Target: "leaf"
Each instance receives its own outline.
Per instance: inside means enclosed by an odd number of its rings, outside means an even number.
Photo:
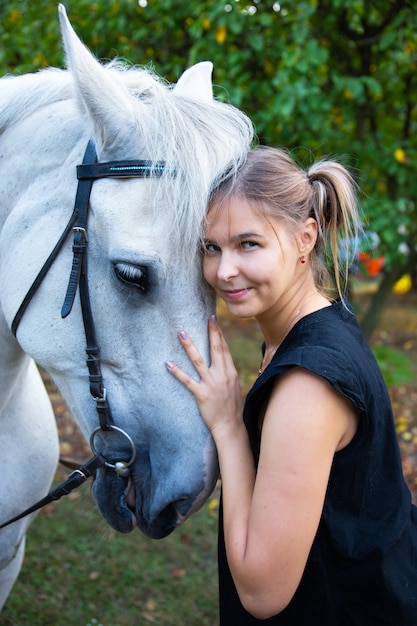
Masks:
[[[388,386],[393,385],[401,385],[405,383],[411,382],[413,378],[413,374],[411,366],[410,358],[402,353],[398,350],[382,344],[377,344],[372,349],[374,354],[382,371],[385,381]]]

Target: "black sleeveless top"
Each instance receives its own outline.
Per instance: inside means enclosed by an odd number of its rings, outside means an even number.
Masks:
[[[266,620],[255,620],[241,605],[229,570],[225,553],[221,511],[220,516],[219,550],[220,626],[251,626],[257,624],[290,626],[417,626],[417,508],[411,504],[411,496],[403,478],[400,455],[390,401],[380,370],[351,310],[347,310],[340,301],[332,305],[304,317],[293,328],[262,375],[257,379],[246,399],[244,417],[256,463],[259,458],[260,434],[257,424],[260,410],[267,400],[276,377],[295,366],[299,366],[324,378],[339,392],[351,400],[361,413],[358,431],[348,446],[335,454],[321,520],[299,587],[287,608],[276,616]]]

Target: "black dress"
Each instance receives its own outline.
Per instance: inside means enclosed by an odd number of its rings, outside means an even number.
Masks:
[[[253,618],[241,605],[229,570],[225,553],[222,518],[220,513],[219,551],[220,626],[249,626],[257,624],[291,626],[417,626],[417,508],[411,504],[411,496],[403,478],[400,455],[390,401],[382,376],[371,351],[363,337],[355,317],[340,301],[302,318],[293,328],[262,375],[258,378],[247,397],[244,415],[256,463],[259,459],[260,433],[257,425],[260,408],[267,400],[275,378],[294,366],[300,366],[324,378],[339,392],[351,400],[361,413],[358,431],[348,446],[335,454],[321,520],[300,585],[287,608],[276,616],[263,621]]]

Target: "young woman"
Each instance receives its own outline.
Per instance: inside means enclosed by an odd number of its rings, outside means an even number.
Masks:
[[[256,317],[264,337],[263,358],[258,377],[243,405],[238,378],[229,350],[215,319],[209,321],[211,365],[206,364],[184,329],[178,335],[200,379],[191,378],[172,362],[167,361],[168,370],[193,393],[217,446],[222,482],[222,502],[219,537],[220,622],[222,626],[245,626],[259,623],[298,626],[417,626],[417,512],[404,481],[390,402],[383,378],[348,303],[342,298],[338,241],[353,236],[358,222],[354,183],[345,168],[333,161],[317,162],[304,173],[284,151],[260,147],[250,153],[240,172],[215,191],[209,207],[205,229],[203,267],[206,280],[226,303],[230,313],[239,318]],[[326,290],[328,283],[322,258],[329,253],[340,298],[331,301]]]

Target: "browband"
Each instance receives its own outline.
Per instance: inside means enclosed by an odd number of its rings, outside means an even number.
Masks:
[[[124,178],[139,177],[161,177],[164,172],[168,171],[175,174],[175,168],[167,167],[164,161],[154,162],[147,160],[128,160],[124,161],[116,161],[100,163],[90,163],[82,164],[77,166],[77,177],[79,180],[88,179],[94,179],[112,177]]]

